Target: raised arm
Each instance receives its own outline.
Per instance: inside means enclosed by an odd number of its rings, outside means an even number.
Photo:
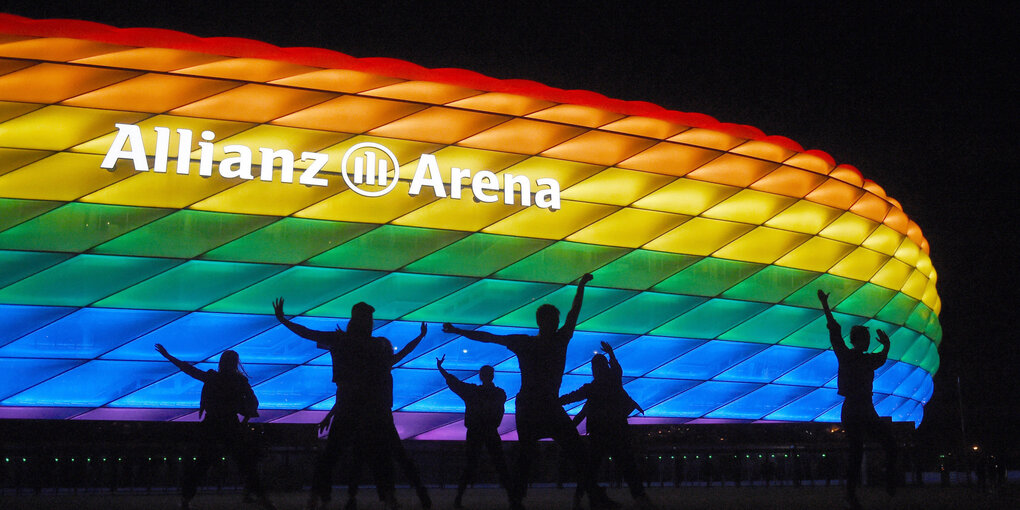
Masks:
[[[608,355],[610,368],[613,373],[616,377],[622,377],[622,368],[619,362],[611,345],[604,341],[600,343],[602,350]]]
[[[400,351],[393,355],[391,366],[397,365],[405,357],[413,351],[427,334],[427,324],[424,322],[421,323],[420,333],[417,337],[403,347]]]
[[[879,352],[875,354],[880,357],[882,363],[884,364],[887,358],[891,343],[890,339],[883,329],[877,329],[878,342],[882,345],[882,347]]]
[[[578,320],[582,304],[585,285],[593,279],[592,274],[586,273],[580,278],[572,305],[560,330],[561,333],[566,333],[571,336]]]
[[[817,292],[818,298],[822,305],[827,321],[827,327],[829,331],[830,343],[834,352],[841,355],[849,351],[842,337],[841,328],[835,319],[831,311],[828,301],[829,294],[820,289]]]
[[[444,369],[442,366],[443,361],[445,361],[445,355],[441,358],[436,358],[437,368],[445,380],[448,386],[452,391],[463,399],[464,397],[464,391],[467,387],[468,383],[464,383]]]
[[[313,330],[296,323],[286,318],[283,311],[284,302],[283,298],[278,298],[273,301],[273,307],[275,315],[278,321],[294,333],[303,338],[314,341],[318,343],[329,343],[334,337],[335,333]]]
[[[586,383],[576,390],[573,391],[559,397],[559,404],[563,405],[588,399],[591,387],[590,383]]]
[[[198,369],[189,363],[183,361],[169,354],[168,352],[162,344],[157,343],[154,348],[169,361],[186,374],[198,380],[205,382],[207,378],[207,374],[201,370]]]
[[[471,330],[467,330],[457,327],[450,323],[443,323],[443,332],[458,334],[469,339],[486,343],[493,343],[505,346],[508,346],[510,336],[498,335],[483,331]]]

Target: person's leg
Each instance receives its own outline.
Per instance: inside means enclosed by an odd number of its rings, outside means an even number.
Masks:
[[[182,478],[182,489],[181,508],[188,508],[191,500],[195,497],[198,485],[205,476],[214,459],[221,456],[223,448],[216,439],[214,430],[211,423],[204,421],[198,424],[199,430],[199,449],[195,457],[195,461],[186,468]]]
[[[410,484],[415,490],[421,504],[423,508],[428,509],[432,507],[432,502],[427,490],[422,481],[416,466],[408,454],[402,443],[391,417],[390,424],[390,428],[391,448],[394,456]]]
[[[557,407],[549,409],[544,421],[548,426],[551,437],[561,446],[562,450],[574,463],[577,474],[578,484],[583,486],[584,490],[588,495],[590,503],[593,508],[619,507],[619,505],[608,498],[604,489],[595,482],[593,474],[589,466],[589,453],[574,425],[562,407]]]
[[[848,452],[846,496],[849,503],[854,506],[858,505],[856,493],[860,480],[863,457],[863,427],[859,407],[845,401],[841,413],[841,420],[848,443]]]
[[[350,426],[338,416],[333,422],[328,435],[326,446],[316,459],[309,503],[311,508],[315,499],[325,502],[331,501],[331,475],[334,467],[341,455],[345,442],[349,441]]]
[[[886,489],[890,495],[894,495],[897,489],[899,474],[897,470],[898,447],[897,442],[892,432],[890,423],[884,421],[875,414],[874,418],[868,422],[868,431],[869,435],[877,439],[882,446],[885,453],[885,467]]]
[[[615,435],[615,439],[605,441],[609,447],[609,452],[619,467],[627,484],[632,497],[637,500],[645,498],[645,489],[640,472],[636,463],[631,438],[629,431],[625,428]]]
[[[483,433],[483,439],[490,458],[496,469],[498,474],[500,483],[507,492],[510,497],[513,482],[509,473],[502,445],[502,441],[497,430],[493,429]]]
[[[477,469],[479,457],[481,452],[482,438],[480,433],[469,429],[466,436],[465,447],[466,461],[458,486],[457,493],[454,502],[454,508],[462,508],[462,497],[468,485],[472,483]]]

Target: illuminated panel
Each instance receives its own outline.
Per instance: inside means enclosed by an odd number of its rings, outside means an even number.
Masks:
[[[506,348],[441,332],[444,321],[497,334],[535,334],[535,310],[544,303],[568,310],[580,275],[594,273],[568,353],[563,393],[590,381],[590,360],[603,340],[613,345],[624,369],[626,390],[654,419],[670,421],[838,421],[842,398],[835,394],[836,366],[816,291],[826,290],[845,335],[855,324],[885,330],[893,340],[888,362],[876,372],[876,408],[896,420],[920,423],[939,364],[940,306],[928,243],[897,201],[855,169],[781,137],[691,114],[520,81],[502,81],[459,70],[429,71],[404,62],[354,58],[325,50],[279,49],[235,39],[199,39],[167,31],[123,30],[70,21],[42,23],[0,14],[0,68],[0,321],[0,369],[14,375],[0,382],[0,418],[195,420],[200,385],[161,359],[151,346],[158,342],[183,359],[211,368],[225,348],[239,352],[268,422],[317,423],[334,402],[329,355],[276,323],[270,303],[279,296],[299,323],[323,331],[345,326],[352,305],[362,300],[375,306],[375,333],[401,348],[427,322],[429,334],[394,370],[394,411],[402,437],[458,438],[463,404],[434,369],[437,355],[461,378],[476,382],[480,365],[494,365],[511,414],[520,382],[518,362]],[[501,433],[514,434],[511,419]]]

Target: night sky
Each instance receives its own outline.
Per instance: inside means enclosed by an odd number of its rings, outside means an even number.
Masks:
[[[551,6],[482,7],[454,8],[455,1],[407,7],[400,3],[372,2],[364,6],[341,2],[293,3],[303,7],[228,7],[222,2],[162,2],[166,10],[116,2],[75,3],[15,1],[0,10],[33,18],[73,18],[126,27],[162,27],[205,37],[224,36],[251,38],[284,47],[303,46],[326,48],[356,56],[399,58],[430,68],[459,67],[502,79],[529,79],[558,88],[590,90],[617,99],[647,101],[674,110],[707,114],[721,121],[756,126],[768,134],[788,136],[806,148],[827,151],[839,163],[854,165],[898,200],[928,238],[942,302],[942,364],[918,439],[947,448],[961,444],[956,380],[959,376],[968,443],[1015,450],[1018,443],[1011,433],[1020,419],[1014,373],[1020,357],[1011,322],[1016,311],[1015,220],[1016,185],[1008,182],[1016,170],[1016,81],[1007,72],[1018,67],[1014,48],[1019,7],[946,6],[872,9],[854,5],[831,7],[749,4],[737,7],[672,4],[663,8],[614,7],[577,9]]]

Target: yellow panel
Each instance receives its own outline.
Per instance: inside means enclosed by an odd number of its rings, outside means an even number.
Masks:
[[[875,229],[879,224],[850,212],[845,212],[841,216],[819,232],[819,235],[829,238],[857,245],[861,244]]]
[[[867,281],[885,264],[889,257],[877,252],[864,248],[858,247],[852,253],[841,260],[827,272],[831,274],[863,281]]]
[[[777,164],[732,154],[724,154],[686,175],[694,179],[742,187],[746,187],[777,167]]]
[[[613,206],[567,201],[563,201],[561,210],[555,211],[534,207],[530,207],[482,230],[488,233],[554,239],[563,239],[571,234],[619,209]]]
[[[498,173],[510,166],[522,162],[527,156],[516,154],[467,148],[454,146],[448,146],[434,152],[437,159],[439,172],[444,183],[451,183],[451,171],[452,167],[471,170],[471,176],[478,171],[486,170]],[[462,179],[462,188],[470,188],[470,179]],[[417,167],[416,166],[407,173],[405,177],[410,178]],[[518,175],[510,170],[511,174]]]
[[[730,152],[775,162],[780,163],[787,159],[795,153],[794,151],[769,142],[754,140],[750,140],[732,149]]]
[[[942,302],[940,297],[936,296],[936,301],[933,307],[932,308],[933,312],[937,315],[940,315],[942,306]]]
[[[801,198],[819,186],[826,180],[825,176],[783,165],[750,185],[751,189],[772,193],[776,193]]]
[[[293,89],[257,84],[247,84],[170,111],[176,115],[213,118],[260,123],[272,120],[335,97],[333,93]]]
[[[665,139],[675,135],[682,131],[689,129],[690,127],[658,119],[636,116],[630,116],[603,126],[601,129],[611,131],[659,139]]]
[[[392,221],[393,224],[431,228],[449,229],[476,232],[516,212],[523,210],[524,206],[516,205],[505,205],[502,200],[492,203],[476,203],[469,193],[458,199],[445,198],[437,200],[429,204]]]
[[[48,106],[19,117],[0,123],[0,139],[4,145],[9,147],[51,150],[61,150],[116,130],[114,123],[135,123],[145,118],[146,114],[56,106]]]
[[[887,214],[884,222],[886,225],[900,233],[907,234],[909,225],[909,221],[906,215],[901,208],[892,207]]]
[[[0,175],[4,174],[53,154],[51,151],[44,151],[24,149],[16,149],[0,148]]]
[[[935,280],[928,280],[923,294],[921,300],[925,305],[934,310],[937,302],[938,302],[938,295],[936,289]]]
[[[927,277],[917,270],[914,270],[901,289],[901,291],[909,296],[919,300],[923,298],[928,282]]]
[[[43,105],[26,103],[6,102],[0,100],[0,122],[6,121],[15,117],[20,116],[43,107]]]
[[[327,198],[346,188],[340,176],[321,173],[317,176],[329,180],[329,186],[306,186],[293,183],[265,182],[257,179],[244,182],[192,205],[191,209],[261,215],[286,216]],[[295,174],[295,181],[299,178]]]
[[[757,228],[711,254],[716,257],[745,261],[769,264],[790,251],[795,247],[803,243],[812,236],[764,227]]]
[[[888,202],[874,194],[867,192],[850,207],[850,211],[875,221],[883,221],[889,208]]]
[[[821,174],[828,174],[833,170],[833,166],[821,157],[815,155],[804,153],[797,153],[785,161],[784,164],[795,167],[804,169]]]
[[[814,235],[818,233],[841,215],[842,211],[804,200],[800,200],[765,223],[766,226],[800,232]]]
[[[74,63],[93,65],[148,70],[162,72],[166,72],[187,67],[191,67],[226,59],[230,57],[165,48],[133,48],[75,60]]]
[[[694,218],[643,246],[643,248],[660,251],[706,256],[714,252],[720,247],[742,235],[754,228],[752,225],[702,218]]]
[[[912,271],[911,267],[895,259],[890,259],[870,280],[870,282],[892,289],[897,290],[901,289],[906,282]]]
[[[555,103],[535,98],[513,94],[498,92],[488,92],[449,103],[447,106],[515,116],[523,116],[541,109],[547,108],[554,105]]]
[[[0,176],[0,196],[7,198],[16,198],[71,201],[136,173],[131,163],[123,160],[111,171],[100,168],[102,156],[68,153],[58,153]]]
[[[435,196],[431,193],[423,193],[415,197],[408,195],[408,183],[401,181],[387,194],[377,197],[366,197],[349,190],[340,193],[298,212],[293,216],[306,218],[383,224],[436,200]],[[365,190],[371,186],[363,186]]]
[[[192,162],[189,175],[178,175],[173,173],[135,172],[134,176],[115,183],[83,197],[79,200],[83,202],[167,208],[183,208],[214,194],[243,182],[237,179],[225,179],[217,175],[207,178],[198,177],[198,162]]]
[[[180,69],[174,71],[175,73],[258,82],[266,82],[316,70],[316,68],[280,61],[251,58],[232,58]]]
[[[0,76],[0,100],[42,103],[53,103],[139,75],[134,72],[57,64],[43,63],[22,70]]]
[[[812,201],[844,210],[849,209],[854,202],[863,194],[863,190],[836,179],[831,178],[809,193],[805,198]]]
[[[421,154],[434,152],[443,146],[407,140],[391,139],[361,135],[349,138],[339,143],[316,152],[327,155],[329,159],[325,172],[339,173],[340,167],[340,161],[348,149],[359,143],[370,142],[384,145],[392,152],[401,165],[400,169],[403,180],[409,181],[417,167],[417,162]],[[306,168],[310,162],[295,161],[295,168]],[[388,175],[393,175],[393,171],[389,170]]]
[[[604,169],[602,166],[538,157],[532,157],[507,169],[499,174],[508,173],[514,175],[527,176],[533,181],[545,177],[556,179],[559,183],[562,191]]]
[[[516,118],[461,141],[459,145],[478,148],[526,154],[536,154],[563,141],[576,136],[584,132],[584,128],[556,124],[547,122]]]
[[[618,205],[627,205],[674,180],[674,177],[617,168],[609,168],[565,190],[562,196],[568,199]]]
[[[671,183],[634,203],[635,207],[692,215],[698,215],[707,209],[738,192],[740,188],[682,178]]]
[[[738,145],[745,140],[745,139],[717,131],[700,128],[692,128],[668,139],[671,141],[678,142],[695,146],[708,148],[726,151]]]
[[[623,115],[592,107],[586,106],[567,104],[561,104],[537,112],[529,115],[528,117],[562,123],[590,127],[597,127],[610,122],[623,118]]]
[[[99,42],[65,38],[33,38],[0,44],[0,56],[55,61],[70,61],[96,55],[130,49],[124,46],[109,44]]]
[[[817,237],[813,237],[776,261],[776,265],[784,266],[818,272],[825,272],[838,261],[854,250],[854,246],[848,244]]]
[[[0,58],[0,75],[4,75],[36,64],[36,62],[7,59]]]
[[[398,138],[404,138],[429,142],[448,144],[454,143],[498,124],[505,122],[508,118],[503,116],[466,111],[442,107],[431,107],[423,111],[386,124],[369,131],[373,135]]]
[[[350,133],[361,133],[422,110],[425,106],[417,104],[347,95],[324,102],[301,110],[273,121],[273,124]]]
[[[453,85],[422,81],[408,81],[374,89],[363,93],[366,95],[435,104],[444,104],[482,93],[477,90]]]
[[[922,251],[919,255],[918,259],[915,265],[916,268],[921,271],[925,274],[929,276],[929,278],[934,278],[935,272],[931,262],[930,256]]]
[[[161,113],[240,85],[235,82],[161,74],[145,74],[145,75],[96,90],[64,101],[66,105]]]
[[[613,165],[651,146],[654,142],[646,139],[598,131],[590,131],[575,138],[566,141],[543,152],[543,156],[604,165]]]
[[[884,225],[880,225],[861,245],[865,247],[888,255],[893,255],[905,237]]]
[[[225,156],[223,147],[232,144],[244,145],[252,149],[252,160],[254,165],[261,165],[262,155],[258,148],[283,149],[291,150],[295,157],[295,167],[306,167],[310,162],[301,163],[297,161],[305,151],[315,152],[338,143],[350,137],[352,135],[336,133],[269,125],[259,125],[226,138],[218,136],[214,144],[214,161],[221,161]],[[196,160],[199,158],[200,152],[194,151],[191,156]],[[258,169],[252,170],[257,173]]]
[[[921,269],[919,263],[922,253],[919,247],[910,238],[905,238],[895,253],[894,256],[899,259],[910,265]],[[927,271],[922,269],[923,273],[927,274]]]
[[[669,175],[682,176],[717,157],[722,153],[716,151],[668,142],[662,142],[621,162],[618,166],[631,169],[649,171]]]
[[[710,218],[756,224],[760,225],[794,203],[797,199],[745,189],[733,196],[705,211],[700,215]]]
[[[927,243],[920,228],[913,220],[909,220],[906,234],[917,244],[922,247],[923,251],[927,252],[924,247]]]
[[[345,69],[323,69],[271,81],[275,84],[302,88],[306,88],[348,93],[354,93],[402,82],[402,79]]]
[[[164,115],[157,115],[135,123],[139,126],[146,152],[150,156],[154,155],[157,136],[154,127],[166,127],[171,130],[171,134],[169,146],[171,156],[176,156],[179,139],[176,129],[186,129],[192,131],[192,141],[191,150],[197,150],[198,143],[202,141],[199,134],[204,130],[210,130],[214,132],[219,140],[250,128],[253,124],[228,121]],[[114,141],[117,132],[111,122],[109,133],[103,136],[73,147],[73,151],[105,155]],[[175,163],[170,163],[171,168],[175,168]]]
[[[844,165],[840,165],[833,170],[829,175],[831,177],[845,182],[859,188],[864,186],[864,181],[859,171],[857,171]]]
[[[629,208],[624,208],[568,237],[567,241],[632,248],[636,249],[691,218],[687,216]]]

